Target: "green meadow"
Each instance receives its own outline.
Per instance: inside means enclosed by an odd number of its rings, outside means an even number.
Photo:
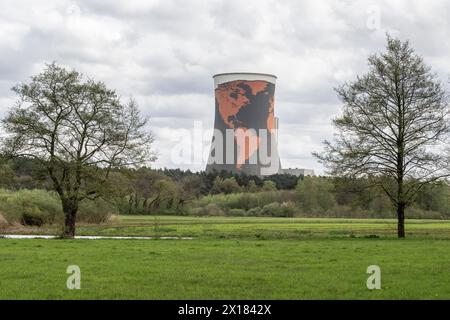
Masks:
[[[296,218],[274,217],[228,217],[218,216],[214,217],[170,216],[121,216],[111,222],[100,224],[78,224],[77,235],[126,236],[181,237],[194,237],[198,239],[261,239],[266,240],[318,238],[359,238],[363,237],[378,238],[395,238],[397,234],[397,223],[395,219],[356,219],[334,218]],[[439,239],[450,239],[450,220],[412,219],[406,221],[407,237],[412,238]],[[33,234],[58,234],[61,228],[54,226],[45,226],[40,228],[32,227],[25,227],[14,233]]]
[[[88,240],[0,239],[0,299],[450,299],[450,221],[426,220],[412,220],[407,223],[407,239],[395,239],[395,221],[378,219],[334,219],[230,217],[129,216],[101,225],[80,225],[78,234],[156,236],[190,236],[193,240]],[[378,265],[381,269],[381,290],[368,290],[366,285],[368,265]],[[81,270],[81,290],[68,290],[66,286],[68,265],[78,265]],[[57,227],[21,229],[20,233],[44,233],[57,232]]]

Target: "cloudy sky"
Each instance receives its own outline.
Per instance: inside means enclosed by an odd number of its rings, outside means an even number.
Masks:
[[[16,99],[9,89],[15,84],[42,70],[45,63],[55,61],[65,66],[79,70],[87,76],[103,81],[113,88],[125,99],[133,95],[144,113],[151,117],[151,128],[157,139],[155,146],[160,156],[154,167],[180,167],[195,170],[203,169],[205,165],[197,161],[179,164],[172,156],[181,143],[189,140],[196,121],[205,129],[213,127],[214,103],[212,74],[239,71],[271,73],[278,76],[275,111],[280,120],[279,145],[283,167],[313,168],[319,173],[323,170],[310,153],[321,149],[321,141],[331,138],[333,131],[330,120],[339,113],[339,103],[333,90],[338,84],[354,79],[356,75],[367,71],[367,55],[384,49],[386,32],[403,39],[408,39],[447,86],[450,69],[450,2],[442,0],[337,1],[205,0],[124,0],[120,1],[94,0],[79,1],[57,0],[0,0],[0,117],[4,114]],[[210,137],[207,131],[202,146],[208,151]]]

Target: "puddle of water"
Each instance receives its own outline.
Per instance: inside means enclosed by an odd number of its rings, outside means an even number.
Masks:
[[[128,239],[149,240],[155,239],[162,240],[190,240],[194,238],[190,237],[151,237],[129,236],[75,236],[75,239],[88,239],[92,240],[107,239],[117,239],[124,240]],[[13,239],[54,239],[58,236],[49,235],[0,235],[0,238]]]

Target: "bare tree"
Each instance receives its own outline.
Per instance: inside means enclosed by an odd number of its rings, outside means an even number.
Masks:
[[[370,56],[368,60],[370,69],[368,73],[359,77],[353,82],[340,86],[336,90],[344,105],[342,116],[332,120],[337,130],[334,142],[325,141],[325,152],[313,154],[323,163],[330,173],[340,176],[355,177],[367,176],[388,195],[397,212],[398,222],[398,237],[405,237],[404,221],[405,217],[405,208],[412,203],[418,191],[427,184],[447,176],[445,157],[441,149],[449,130],[448,119],[448,100],[445,92],[436,76],[410,46],[408,42],[402,42],[387,35],[387,52]]]
[[[75,236],[75,226],[77,213],[80,201],[98,197],[103,185],[107,180],[111,169],[142,164],[155,159],[151,146],[154,139],[150,132],[146,130],[147,119],[141,117],[136,104],[133,100],[126,104],[122,103],[114,90],[108,89],[103,83],[83,79],[82,75],[75,71],[70,71],[53,63],[47,66],[43,72],[31,78],[30,83],[20,83],[12,89],[19,97],[18,102],[2,121],[7,136],[2,143],[3,151],[10,155],[36,158],[46,170],[54,188],[59,196],[65,216],[65,225],[63,236],[68,238]]]

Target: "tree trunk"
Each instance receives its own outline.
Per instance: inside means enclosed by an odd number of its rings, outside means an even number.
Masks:
[[[63,234],[62,235],[63,238],[74,238],[75,234],[76,224],[76,219],[78,208],[78,204],[76,201],[72,200],[63,200],[62,202],[63,206],[63,210],[65,217]]]
[[[405,229],[404,225],[405,217],[404,210],[405,212],[405,205],[403,204],[399,204],[397,207],[398,229],[398,238],[405,238]]]
[[[133,194],[131,194],[128,202],[129,206],[128,207],[128,214],[130,214],[131,216],[133,204]]]

